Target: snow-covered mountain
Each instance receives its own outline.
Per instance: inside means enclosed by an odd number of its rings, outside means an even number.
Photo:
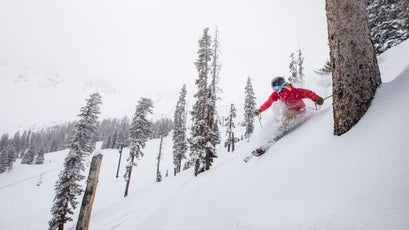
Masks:
[[[94,79],[67,73],[50,72],[33,67],[12,62],[0,61],[0,68],[1,81],[0,88],[0,107],[2,110],[0,117],[0,134],[8,133],[11,135],[18,131],[23,131],[29,129],[38,129],[60,123],[77,120],[78,110],[91,93],[98,92],[102,95],[103,99],[100,118],[119,118],[125,116],[132,117],[136,104],[140,97],[150,97],[154,102],[156,118],[166,117],[171,118],[174,113],[168,113],[164,111],[171,111],[174,109],[180,88],[172,88],[156,91],[143,87],[139,88],[138,85],[129,84],[125,87],[126,83],[113,84],[107,81]]]
[[[219,156],[210,170],[194,178],[192,170],[184,171],[175,177],[172,174],[172,145],[170,135],[165,139],[161,167],[162,175],[169,174],[161,183],[155,183],[156,158],[159,150],[159,140],[149,140],[145,149],[146,156],[140,161],[132,176],[129,197],[123,198],[125,184],[122,178],[126,156],[122,156],[119,178],[115,178],[119,155],[117,150],[101,150],[104,156],[89,229],[187,229],[325,229],[383,229],[405,230],[409,225],[409,179],[408,175],[409,155],[409,132],[407,118],[409,110],[405,103],[409,98],[409,40],[383,54],[379,59],[383,82],[377,92],[370,108],[360,122],[347,133],[341,136],[333,136],[332,110],[330,98],[318,111],[311,110],[305,122],[273,146],[266,154],[247,163],[241,161],[250,151],[268,139],[274,126],[274,109],[266,112],[262,120],[263,129],[258,125],[250,142],[242,141],[237,144],[235,153],[228,153],[221,145],[218,151]],[[0,174],[0,229],[47,229],[54,192],[53,187],[68,150],[45,154],[45,165],[22,165],[17,162],[11,172]],[[66,229],[75,229],[75,221],[66,224]],[[73,218],[77,220],[78,208]]]

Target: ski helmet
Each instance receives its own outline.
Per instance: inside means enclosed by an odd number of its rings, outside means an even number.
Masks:
[[[272,83],[272,87],[274,91],[280,91],[283,86],[285,86],[286,82],[284,78],[280,76],[279,76],[277,77],[276,77],[272,80],[271,85]]]

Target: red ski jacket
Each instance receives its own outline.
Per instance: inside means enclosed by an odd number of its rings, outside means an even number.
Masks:
[[[262,105],[261,105],[259,110],[264,111],[270,107],[275,101],[280,100],[284,103],[285,103],[289,109],[293,109],[298,111],[300,112],[304,110],[305,110],[305,104],[302,99],[304,98],[308,98],[315,102],[318,96],[317,94],[309,90],[300,88],[296,88],[291,85],[288,85],[284,87],[282,91],[278,93],[274,91],[269,97],[267,101]]]

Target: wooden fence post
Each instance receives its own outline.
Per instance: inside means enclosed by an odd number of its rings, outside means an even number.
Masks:
[[[89,225],[91,214],[93,204],[97,186],[100,168],[103,156],[102,154],[98,154],[93,156],[91,163],[91,165],[87,182],[86,188],[82,202],[81,208],[78,221],[77,223],[76,230],[87,230]]]

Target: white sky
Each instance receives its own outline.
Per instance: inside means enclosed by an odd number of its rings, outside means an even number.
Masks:
[[[324,0],[305,1],[301,0],[240,0],[234,1],[206,0],[176,0],[172,1],[160,0],[89,0],[85,1],[73,0],[68,1],[56,0],[0,0],[0,60],[7,62],[15,62],[49,72],[63,74],[63,78],[95,81],[118,89],[130,87],[135,90],[164,91],[171,89],[178,93],[183,83],[192,85],[197,76],[193,63],[197,57],[198,41],[205,27],[210,27],[212,35],[217,24],[220,34],[222,71],[220,86],[224,92],[222,98],[227,103],[241,103],[247,76],[251,77],[260,104],[271,92],[270,81],[275,75],[288,75],[289,54],[296,51],[299,47],[303,49],[305,58],[304,67],[307,75],[321,67],[329,55],[328,51]],[[0,78],[0,83],[5,84]]]

